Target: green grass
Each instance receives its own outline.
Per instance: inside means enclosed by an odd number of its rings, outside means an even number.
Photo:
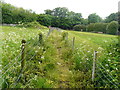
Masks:
[[[119,73],[117,69],[118,69],[119,56],[117,44],[118,43],[117,36],[113,35],[100,34],[84,32],[68,31],[61,32],[55,31],[52,32],[48,38],[46,38],[48,31],[47,29],[41,29],[25,28],[15,27],[3,26],[2,29],[1,33],[2,37],[2,61],[3,73],[5,73],[3,77],[4,81],[3,83],[3,87],[7,87],[26,88],[61,88],[59,87],[66,88],[82,88],[101,87],[105,88],[106,87],[110,88],[111,87],[117,87],[113,84],[114,82],[119,83],[118,76]],[[27,41],[26,48],[26,64],[25,68],[20,80],[18,80],[19,75],[20,75],[21,47],[21,40],[24,39]],[[98,66],[97,70],[96,79],[95,78],[96,83],[94,84],[91,83],[91,75],[92,71],[93,55],[94,51],[98,51],[97,60],[97,66]],[[38,34],[40,33],[44,34],[43,35],[43,41],[40,45],[39,43],[39,38]],[[68,39],[66,42],[63,38],[64,32],[68,32]],[[73,52],[72,48],[72,38],[75,37],[75,48]],[[100,66],[101,64],[105,67],[108,72],[107,72]],[[105,75],[111,82],[108,81],[104,76]],[[113,78],[112,80],[109,76],[109,73]],[[101,73],[101,69],[102,71],[104,73]],[[8,70],[6,73],[4,72]],[[100,75],[102,79],[99,77]],[[117,64],[112,64],[115,63]]]

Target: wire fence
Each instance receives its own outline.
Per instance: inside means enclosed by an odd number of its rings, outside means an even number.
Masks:
[[[1,81],[2,80],[1,84],[5,84],[4,87],[7,88],[12,88],[16,87],[21,78],[22,78],[23,72],[19,71],[21,70],[21,67],[20,67],[23,60],[22,58],[21,60],[21,56],[24,52],[21,51],[13,60],[9,61],[9,63],[8,63],[2,67],[1,71],[2,73],[0,77]],[[94,72],[95,76],[94,77],[94,82],[91,83],[93,83],[95,87],[100,88],[98,87],[107,88],[120,88],[120,82],[118,81],[116,81],[116,79],[115,75],[111,75],[113,74],[109,71],[109,72],[106,70],[110,70],[111,67],[109,65],[107,69],[104,65],[106,64],[102,64],[99,60],[99,58],[97,58],[96,65],[96,67],[93,67],[96,68]],[[75,45],[76,44],[75,41],[75,37],[72,38],[72,40],[68,39],[68,34],[65,35],[65,40],[68,41],[69,45],[70,46],[71,46],[73,51],[78,53],[78,58],[80,61],[78,65],[81,65],[80,70],[84,70],[82,71],[86,72],[90,71],[91,72],[91,76],[90,81],[92,81],[92,75],[93,71],[91,70],[93,70],[92,66],[93,68],[92,62],[93,64],[93,59],[94,55],[91,55],[94,53],[88,54],[92,56],[93,57],[88,58],[88,55],[84,54],[88,52],[84,52],[80,50],[83,47],[81,46],[80,46],[81,48],[75,47],[80,45]],[[37,35],[36,38],[35,42],[34,40],[30,40],[26,42],[25,46],[27,46],[24,48],[31,47],[31,50],[27,50],[29,51],[24,54],[31,55],[28,59],[27,57],[27,61],[31,61],[36,55],[37,53],[32,51],[34,50],[32,49],[34,45],[39,46],[40,44],[39,39],[40,39]],[[46,37],[46,39],[50,36],[51,32],[57,28],[53,28],[51,29],[50,29]],[[34,77],[30,79],[26,82],[25,88],[26,87],[28,86],[30,81],[34,79]],[[7,82],[10,82],[8,77],[15,78],[11,81],[11,84]],[[61,30],[59,29],[57,30],[61,32]],[[15,69],[18,68],[18,71]],[[119,74],[118,72],[117,75]],[[13,76],[16,75],[15,77]],[[32,52],[32,56],[31,54]],[[64,35],[63,36],[64,38]],[[15,72],[16,71],[18,72]]]

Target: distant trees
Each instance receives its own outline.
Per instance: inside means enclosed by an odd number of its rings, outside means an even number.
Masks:
[[[79,24],[81,24],[82,20],[82,16],[81,13],[76,13],[72,11],[70,11],[65,7],[58,7],[52,10],[49,9],[45,10],[45,15],[44,16],[38,15],[38,17],[37,21],[41,24],[46,26],[50,25],[56,27],[58,27],[64,29],[73,29],[73,26]],[[49,19],[48,17],[49,14]],[[49,21],[49,25],[48,23]]]
[[[102,21],[102,18],[95,13],[91,14],[88,16],[88,21],[89,25],[91,23],[97,23]]]
[[[16,24],[20,22],[22,23],[23,22],[31,22],[35,20],[36,20],[36,15],[33,11],[32,13],[32,10],[26,10],[22,8],[18,8],[13,6],[13,5],[2,2],[1,1],[2,5],[2,23],[11,24]]]
[[[1,15],[2,13],[2,19],[0,16],[0,22],[8,24],[13,24],[24,23],[36,21],[40,23],[41,25],[48,26],[58,27],[64,29],[73,29],[77,31],[81,31],[96,32],[101,32],[111,34],[116,34],[116,32],[118,28],[118,26],[120,27],[116,21],[118,20],[118,21],[120,25],[120,12],[118,13],[113,13],[111,14],[103,20],[102,19],[100,16],[95,13],[90,14],[87,19],[82,18],[82,14],[80,13],[76,13],[72,11],[69,11],[68,8],[64,7],[59,7],[55,8],[52,10],[48,9],[44,11],[46,13],[42,14],[37,14],[31,10],[26,10],[22,8],[18,8],[10,4],[5,3],[0,1],[1,8],[0,13]]]
[[[42,25],[47,26],[51,26],[52,24],[53,17],[51,15],[47,14],[41,14],[37,15],[37,21]]]
[[[106,18],[104,21],[104,22],[109,23],[112,21],[117,21],[118,19],[118,13],[113,13],[111,14],[107,17]]]

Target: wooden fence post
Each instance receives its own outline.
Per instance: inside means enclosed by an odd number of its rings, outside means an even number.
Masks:
[[[68,33],[67,31],[65,40],[67,41],[68,39]]]
[[[96,65],[97,55],[97,51],[94,51],[94,55],[93,62],[92,75],[92,82],[94,82],[95,74]]]
[[[73,51],[74,49],[74,47],[75,37],[73,37],[72,46]]]
[[[24,40],[22,40],[22,46],[21,50],[22,48],[21,59],[21,69],[22,71],[25,65],[25,47],[26,41]]]
[[[39,42],[41,45],[43,41],[43,37],[42,33],[39,33]]]

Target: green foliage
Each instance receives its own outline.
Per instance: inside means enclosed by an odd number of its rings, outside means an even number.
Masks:
[[[90,32],[94,31],[94,23],[90,23],[87,27],[87,31]]]
[[[72,11],[69,11],[67,8],[63,7],[58,7],[52,10],[45,10],[45,14],[48,14],[45,16],[44,14],[44,17],[38,18],[38,22],[39,22],[43,25],[48,24],[45,26],[49,26],[50,25],[54,27],[58,27],[64,29],[72,29],[74,25],[79,24],[81,23],[81,19],[82,17],[81,13],[76,13]],[[49,16],[49,18],[46,17]]]
[[[106,28],[108,24],[106,23],[95,23],[94,26],[94,31],[106,33]]]
[[[86,26],[84,25],[76,25],[72,28],[76,31],[86,31]]]
[[[92,23],[87,26],[87,31],[89,32],[93,31],[91,32],[101,32],[106,33],[106,28],[108,24],[106,23]]]
[[[45,14],[41,14],[37,16],[37,21],[42,25],[47,26],[51,26],[52,22],[53,16]]]
[[[81,24],[86,25],[88,25],[88,19],[86,19],[82,18],[81,20]]]
[[[24,22],[31,22],[35,20],[36,20],[36,14],[30,10],[26,10],[22,8],[18,8],[10,4],[9,4],[2,2],[2,23],[11,24],[16,24]]]
[[[19,23],[18,27],[22,27],[29,28],[27,27],[34,28],[42,29],[46,29],[48,28],[44,26],[39,24],[37,21],[33,21],[35,22],[31,22],[20,24]]]
[[[104,22],[109,23],[112,21],[117,21],[118,19],[118,13],[113,13],[111,14],[107,17],[106,18],[104,21]]]
[[[3,26],[3,31],[1,31],[1,34],[3,34],[3,44],[2,48],[3,50],[2,55],[3,53],[2,60],[2,67],[6,67],[2,70],[2,74],[4,74],[4,80],[3,87],[6,88],[6,87],[13,88],[60,88],[58,87],[66,88],[70,87],[71,88],[96,88],[100,87],[105,88],[116,88],[116,84],[119,88],[119,76],[120,72],[118,65],[119,65],[120,53],[118,43],[116,36],[110,35],[99,34],[83,32],[67,31],[62,33],[55,30],[51,32],[50,36],[46,39],[46,36],[48,32],[48,30],[43,30],[34,28],[30,28],[6,27]],[[26,63],[24,71],[22,76],[20,72],[20,64],[21,58],[19,57],[21,52],[20,43],[23,38],[27,41],[26,48]],[[92,65],[93,61],[93,51],[98,51],[97,61],[96,74],[94,85],[91,82]],[[89,31],[93,31],[93,30],[97,31],[101,30],[105,28],[107,24],[97,23],[93,23],[95,24],[90,24],[91,26],[88,25],[88,29]],[[34,26],[39,24],[36,22],[32,22],[29,24],[24,24],[28,27],[36,27]],[[71,41],[74,36],[75,38],[75,47],[74,45],[75,50],[73,52],[71,45],[72,45],[72,41]],[[43,45],[39,45],[39,38],[38,34],[40,34],[43,41]],[[65,17],[62,17],[59,21],[63,22],[62,25],[66,25],[67,26],[63,21],[69,19]],[[67,43],[65,43],[65,37],[66,37],[69,32],[69,37]],[[112,75],[113,79],[109,76],[110,75]],[[62,27],[59,22],[58,21],[60,27]],[[19,76],[20,74],[21,76],[20,79],[19,80]],[[105,69],[102,67],[104,65]],[[7,73],[6,72],[5,74],[6,70],[8,70]],[[14,58],[18,56],[18,58]]]
[[[94,14],[90,14],[88,17],[88,21],[89,25],[91,23],[97,23],[102,21],[101,17],[97,15],[95,14],[97,13],[92,13]]]
[[[52,13],[53,11],[52,15],[58,17],[67,17],[69,10],[65,7],[58,7],[52,10]]]
[[[115,34],[117,33],[118,27],[118,22],[114,21],[112,21],[112,22],[108,24],[106,30],[107,28],[107,33],[110,34],[116,35]]]

